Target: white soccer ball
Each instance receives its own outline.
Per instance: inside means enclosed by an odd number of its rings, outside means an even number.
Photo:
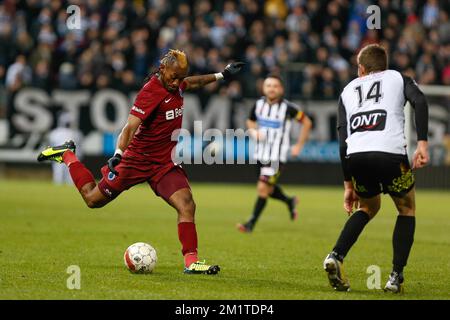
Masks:
[[[154,269],[156,265],[157,261],[157,254],[155,249],[151,245],[142,242],[138,242],[131,245],[127,248],[124,254],[124,261],[125,265],[131,272],[136,273],[151,273]]]

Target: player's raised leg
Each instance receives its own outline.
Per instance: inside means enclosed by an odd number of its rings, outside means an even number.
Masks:
[[[184,272],[188,274],[217,274],[220,270],[219,265],[208,265],[203,261],[199,261],[198,256],[198,241],[195,220],[195,214],[196,206],[186,177],[182,169],[176,167],[163,176],[157,185],[156,192],[172,206],[176,209],[178,216],[177,222],[178,224],[178,236],[182,246],[182,251],[185,267]]]
[[[298,202],[298,198],[296,196],[290,197],[286,195],[279,184],[275,184],[273,187],[273,191],[270,195],[271,198],[279,200],[283,202],[288,206],[291,221],[292,220],[296,220],[298,216],[298,213],[296,207]]]
[[[406,265],[414,240],[415,226],[415,189],[413,188],[403,197],[391,196],[395,204],[398,211],[398,215],[392,238],[393,250],[393,268],[384,290],[396,293],[399,293],[403,291],[403,283],[404,281],[403,270]]]
[[[54,161],[58,163],[64,163],[68,166],[70,174],[74,183],[86,204],[90,208],[100,208],[107,204],[111,199],[102,194],[96,184],[92,174],[78,159],[75,154],[76,147],[73,141],[69,141],[59,146],[49,147],[40,153],[38,157],[38,161]]]

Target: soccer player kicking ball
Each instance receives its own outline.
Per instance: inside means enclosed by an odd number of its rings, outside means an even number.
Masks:
[[[174,131],[181,128],[183,109],[183,93],[187,90],[196,89],[218,80],[230,78],[241,70],[243,63],[239,62],[231,63],[220,73],[187,77],[188,63],[185,53],[177,50],[170,50],[160,61],[159,71],[148,80],[138,94],[127,121],[118,138],[117,148],[114,155],[101,170],[103,177],[97,186],[91,172],[75,157],[75,145],[71,140],[60,146],[50,147],[37,156],[39,161],[48,160],[65,163],[68,167],[72,178],[83,199],[89,208],[100,208],[114,199],[123,191],[139,183],[147,182],[156,194],[177,210],[178,216],[178,233],[185,265],[184,272],[190,274],[217,274],[220,269],[218,265],[208,265],[198,260],[197,251],[197,233],[194,221],[195,205],[187,178],[183,169],[172,161],[171,154],[178,143],[171,138]]]
[[[291,155],[295,157],[299,155],[309,135],[312,125],[311,121],[299,107],[285,99],[283,99],[284,89],[281,78],[275,75],[270,75],[264,80],[263,87],[264,96],[257,101],[250,114],[247,124],[257,143],[255,153],[255,157],[258,162],[259,168],[259,180],[257,183],[257,198],[251,218],[244,224],[238,224],[237,227],[239,231],[246,233],[252,232],[258,219],[264,208],[269,197],[279,200],[285,203],[288,207],[291,220],[295,220],[297,216],[296,203],[297,205],[297,197],[287,197],[277,182],[283,165],[287,160],[287,156],[290,145],[290,135],[291,121],[294,120],[298,121],[302,124],[302,128],[296,144],[291,148]]]
[[[392,238],[393,248],[393,268],[384,290],[397,293],[402,291],[404,279],[403,270],[406,265],[413,242],[415,227],[415,179],[408,160],[404,130],[404,105],[408,100],[415,110],[415,117],[418,145],[413,157],[412,168],[417,169],[426,165],[429,161],[427,137],[428,133],[428,107],[425,97],[413,80],[393,70],[387,70],[387,55],[385,49],[378,45],[368,45],[361,50],[357,59],[359,76],[345,87],[339,99],[338,128],[341,159],[344,176],[344,208],[350,216],[343,229],[331,253],[326,257],[324,264],[331,286],[340,291],[347,291],[350,286],[343,272],[343,260],[368,222],[376,215],[380,208],[380,192],[389,193],[398,211],[398,215]],[[354,204],[357,209],[352,213]]]

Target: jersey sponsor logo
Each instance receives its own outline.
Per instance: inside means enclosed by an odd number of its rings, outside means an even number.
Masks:
[[[281,127],[282,123],[281,121],[274,120],[264,119],[260,117],[258,117],[257,122],[260,127],[261,127],[275,128],[276,129]]]
[[[145,115],[145,111],[144,111],[141,109],[135,106],[134,107],[133,105],[132,110],[141,114]]]
[[[374,110],[366,112],[357,113],[351,116],[350,123],[351,134],[356,132],[373,131],[381,131],[385,129],[386,122],[386,118],[387,114],[385,110],[379,109],[378,110]]]
[[[112,192],[107,188],[105,188],[104,191],[111,197],[112,196]]]
[[[176,109],[166,111],[166,120],[172,120],[178,117],[182,116],[183,112],[183,108],[174,108]]]
[[[116,175],[114,173],[110,172],[108,174],[108,180],[112,181],[113,180],[115,179]]]
[[[169,98],[164,100],[165,103],[169,103],[172,99],[172,97]]]

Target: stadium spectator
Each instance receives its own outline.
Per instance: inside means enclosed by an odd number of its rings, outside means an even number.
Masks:
[[[48,1],[24,0],[20,1],[6,1],[0,4],[0,64],[5,70],[4,86],[17,89],[26,84],[36,85],[42,88],[89,88],[94,90],[100,86],[110,85],[125,90],[138,86],[169,47],[179,47],[187,51],[194,73],[203,73],[222,67],[230,60],[246,60],[247,70],[239,79],[243,96],[254,96],[260,94],[252,84],[260,83],[267,73],[279,70],[290,73],[286,95],[300,98],[334,98],[356,71],[351,65],[359,49],[366,44],[380,42],[389,49],[391,66],[415,77],[421,84],[444,84],[443,70],[450,65],[450,25],[448,1],[430,0],[419,2],[411,0],[397,1],[338,0],[326,1],[294,0],[285,1],[233,0],[217,0],[169,1],[80,0],[76,2],[81,11],[81,30],[69,30],[66,25],[68,1]],[[366,9],[372,3],[381,7],[381,30],[366,30]],[[63,63],[70,63],[75,66],[75,84],[67,85],[67,80],[60,74]],[[291,63],[299,63],[300,67],[290,68]],[[15,60],[19,58],[26,61],[24,65]]]
[[[42,60],[37,63],[35,69],[34,67],[31,84],[34,87],[41,88],[47,90],[49,89],[49,78],[50,74],[49,65],[47,61],[46,60]]]
[[[30,68],[26,62],[26,57],[23,55],[19,55],[16,59],[15,63],[9,66],[8,71],[7,69],[6,77],[5,81],[7,89],[11,91],[15,91],[19,89],[22,85],[30,82],[32,74]]]
[[[5,68],[0,63],[0,118],[2,118],[6,116],[6,109],[7,101],[6,97],[7,97],[6,93],[6,89],[4,85],[5,72]]]

